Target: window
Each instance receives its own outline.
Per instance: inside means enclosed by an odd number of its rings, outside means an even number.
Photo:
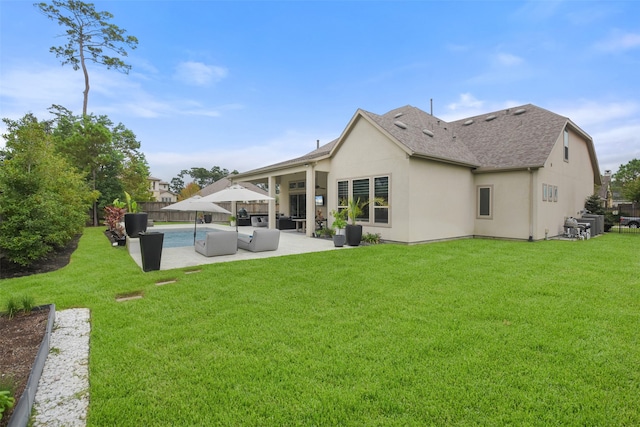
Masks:
[[[379,200],[374,207],[374,223],[379,223],[388,224],[389,220],[389,177],[378,177],[374,179],[374,197]]]
[[[569,133],[568,129],[565,128],[564,133],[564,161],[569,161]]]
[[[390,208],[389,203],[389,176],[382,176],[380,177],[366,178],[338,181],[338,209],[346,209],[348,204],[349,199],[359,200],[364,207],[363,211],[357,219],[357,222],[379,224],[389,224],[389,212]],[[379,203],[369,203],[375,198],[379,199]]]
[[[547,184],[542,184],[542,199],[543,201],[547,201]]]
[[[478,218],[488,219],[492,219],[492,186],[479,186],[477,195],[478,199]]]
[[[360,215],[356,220],[363,222],[369,222],[370,215],[369,214],[370,209],[369,208],[368,203],[370,199],[369,194],[369,179],[358,179],[353,181],[353,194],[352,196],[354,200],[364,207]]]
[[[306,218],[306,194],[290,194],[290,216],[294,218]]]

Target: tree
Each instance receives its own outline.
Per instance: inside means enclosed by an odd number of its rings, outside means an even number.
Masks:
[[[200,167],[193,167],[188,170],[182,170],[178,175],[178,177],[174,177],[171,181],[171,190],[176,193],[180,193],[185,187],[184,177],[187,175],[191,177],[193,182],[197,184],[201,189],[231,174],[238,174],[237,170],[230,172],[227,168],[223,169],[218,166],[214,166],[210,170]]]
[[[90,191],[83,177],[74,170],[62,156],[56,153],[51,139],[49,122],[39,122],[32,114],[28,114],[18,121],[3,119],[8,131],[4,137],[6,141],[6,155],[0,165],[0,245],[2,252],[11,260],[22,265],[28,265],[44,257],[53,250],[65,246],[84,227],[87,216],[86,212],[98,194]]]
[[[65,156],[76,169],[84,174],[92,189],[101,193],[93,208],[93,224],[98,225],[98,213],[114,199],[122,197],[125,189],[138,201],[150,200],[151,194],[148,188],[147,179],[149,175],[148,165],[143,153],[139,151],[140,145],[134,133],[120,123],[115,126],[107,116],[84,115],[80,118],[67,109],[55,104],[50,110],[55,115],[53,135],[57,151]]]
[[[624,165],[620,165],[619,169],[613,176],[616,181],[623,186],[628,183],[637,180],[640,176],[640,159],[633,159]]]
[[[637,178],[635,181],[629,182],[623,187],[623,196],[628,200],[633,202],[640,203],[640,178]]]
[[[585,204],[585,209],[593,214],[600,215],[604,215],[605,211],[602,205],[599,194],[593,194],[586,199]]]
[[[107,21],[113,18],[112,14],[106,11],[100,12],[96,11],[93,4],[75,0],[53,0],[52,4],[42,3],[35,4],[49,19],[57,21],[59,25],[66,27],[67,44],[62,46],[55,46],[50,48],[50,52],[55,53],[57,58],[62,58],[62,65],[70,64],[74,70],[82,69],[84,76],[85,88],[83,102],[83,115],[87,114],[88,97],[90,88],[89,75],[86,63],[87,60],[105,66],[109,69],[115,69],[128,74],[131,67],[120,58],[128,55],[123,45],[135,50],[138,43],[137,37],[126,35],[126,31]],[[110,57],[109,53],[116,54]]]
[[[195,195],[200,191],[201,187],[196,184],[197,183],[192,182],[187,185],[184,189],[180,191],[179,196],[179,200],[184,200],[189,198]]]
[[[622,194],[628,201],[640,202],[640,159],[633,159],[624,165],[620,165],[619,169],[613,176],[616,184],[621,188]]]

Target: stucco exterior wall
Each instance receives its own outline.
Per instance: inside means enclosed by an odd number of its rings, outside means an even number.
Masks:
[[[530,191],[530,171],[518,171],[475,174],[474,179],[473,205],[471,209],[473,213],[474,235],[481,237],[493,237],[513,239],[528,239],[531,214]],[[477,186],[490,186],[492,191],[492,214],[490,218],[481,218],[477,217],[478,203]]]
[[[408,206],[409,194],[406,190],[409,179],[409,160],[407,154],[398,146],[388,139],[386,135],[364,119],[358,119],[347,137],[331,159],[331,170],[328,175],[327,184],[327,212],[337,209],[337,181],[380,176],[389,176],[390,196],[389,225],[363,224],[363,233],[379,233],[383,239],[395,241],[399,240],[404,241],[408,233]]]
[[[473,178],[469,167],[458,166],[434,161],[414,158],[410,162],[410,174],[408,183],[396,190],[397,196],[404,198],[405,205],[409,207],[408,212],[408,222],[401,224],[393,224],[394,228],[399,225],[404,228],[410,227],[400,235],[402,241],[413,243],[434,240],[468,237],[473,236],[474,196]]]
[[[584,208],[585,200],[593,193],[594,173],[586,142],[578,133],[569,130],[569,161],[564,161],[564,134],[560,134],[544,168],[540,169],[536,175],[536,182],[534,187],[536,192],[537,210],[535,234],[534,239],[543,239],[547,231],[550,238],[563,233],[564,218],[571,216],[580,217],[579,212]],[[543,191],[546,183],[548,194],[545,202]],[[549,187],[553,197],[549,199]]]

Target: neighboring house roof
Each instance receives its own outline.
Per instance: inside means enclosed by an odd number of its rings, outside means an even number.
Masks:
[[[234,184],[227,178],[223,178],[205,187],[198,192],[202,197],[218,192]],[[252,191],[265,195],[269,194],[261,188],[251,183],[247,182],[238,182],[236,183]]]
[[[611,194],[611,183],[612,177],[610,174],[606,174],[601,177],[601,181],[602,185],[599,189],[599,197],[604,200],[607,200]]]
[[[385,134],[410,156],[427,158],[444,162],[468,166],[478,171],[487,170],[505,170],[543,167],[558,139],[567,125],[587,141],[596,183],[600,182],[600,174],[591,137],[569,119],[531,104],[520,106],[467,118],[451,122],[446,122],[413,106],[407,105],[379,115],[359,109],[355,114],[339,138],[312,151],[303,156],[240,174],[239,177],[260,172],[276,170],[331,156],[340,146],[358,120],[365,119]]]

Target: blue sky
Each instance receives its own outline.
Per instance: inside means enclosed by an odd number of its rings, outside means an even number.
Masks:
[[[602,173],[640,156],[640,2],[632,1],[150,1],[132,1],[94,1],[97,10],[112,12],[114,23],[139,39],[139,45],[125,60],[134,67],[128,76],[90,63],[91,85],[89,111],[122,123],[136,133],[154,176],[169,181],[183,169],[218,166],[242,172],[301,155],[339,136],[358,108],[379,114],[409,104],[429,112],[432,98],[434,115],[449,121],[530,102],[568,117],[593,137]],[[57,103],[79,114],[82,108],[83,76],[48,52],[51,46],[64,44],[61,27],[41,14],[31,1],[0,1],[0,117],[16,119],[30,111],[43,119],[51,118],[46,108]]]

